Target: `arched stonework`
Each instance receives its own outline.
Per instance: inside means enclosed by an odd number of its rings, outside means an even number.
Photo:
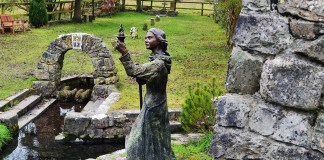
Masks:
[[[66,52],[72,49],[80,49],[86,53],[91,58],[94,70],[93,75],[95,86],[94,88],[101,88],[98,90],[106,90],[108,85],[114,84],[117,80],[116,75],[115,63],[112,54],[106,47],[104,42],[99,38],[92,35],[87,34],[83,33],[72,33],[59,36],[57,39],[50,43],[47,50],[43,54],[37,66],[36,76],[39,81],[33,83],[33,88],[35,92],[44,96],[50,96],[56,89],[56,88],[60,83],[61,76],[61,72],[63,65],[64,56]]]

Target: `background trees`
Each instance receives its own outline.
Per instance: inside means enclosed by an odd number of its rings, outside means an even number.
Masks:
[[[242,1],[240,0],[215,0],[214,14],[214,18],[215,22],[220,24],[225,30],[226,31],[227,45],[228,48],[231,48],[233,44],[232,43],[232,37],[234,34],[234,32],[240,12],[242,8]]]
[[[32,0],[30,5],[29,12],[29,19],[31,24],[37,28],[41,27],[42,26],[47,24],[48,22],[48,16],[47,14],[45,0]]]

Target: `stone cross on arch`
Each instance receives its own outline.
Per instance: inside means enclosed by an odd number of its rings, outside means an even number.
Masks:
[[[39,94],[45,97],[52,96],[57,89],[60,83],[61,77],[61,72],[63,65],[64,56],[66,52],[72,49],[79,49],[83,51],[91,58],[93,66],[93,76],[95,85],[93,91],[94,92],[98,91],[99,97],[104,98],[108,96],[109,85],[115,84],[117,81],[115,63],[112,54],[106,47],[105,43],[99,38],[89,34],[83,33],[68,33],[70,34],[61,35],[56,39],[49,45],[47,50],[43,53],[38,64],[37,63],[36,77],[39,81],[33,82],[32,87],[34,94]]]

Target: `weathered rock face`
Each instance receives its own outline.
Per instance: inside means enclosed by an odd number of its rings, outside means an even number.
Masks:
[[[324,22],[324,14],[323,1],[321,0],[280,0],[280,1],[278,4],[278,9],[279,13],[287,13],[309,21],[313,21]]]
[[[317,109],[318,107],[324,82],[323,79],[324,74],[323,67],[311,62],[308,60],[295,54],[285,54],[276,57],[275,59],[266,61],[264,65],[262,74],[260,82],[260,92],[263,98],[264,98],[268,101],[278,103],[284,106],[293,107],[308,110]]]
[[[292,42],[292,37],[289,33],[288,19],[282,16],[275,12],[261,13],[256,12],[252,14],[248,14],[242,13],[238,19],[237,26],[235,30],[235,34],[233,38],[233,43],[238,46],[245,50],[249,49],[252,50],[267,54],[271,54],[275,55],[287,48]]]
[[[322,0],[279,0],[277,4],[273,4],[270,10],[270,0],[243,0],[243,7],[233,40],[235,45],[229,61],[226,82],[227,95],[221,96],[217,104],[218,112],[216,116],[216,124],[214,130],[214,137],[211,143],[210,153],[216,159],[324,159],[324,109],[323,104],[324,94],[324,4]]]
[[[264,59],[260,56],[251,54],[246,51],[242,50],[238,47],[233,48],[233,49],[230,61],[228,65],[228,72],[226,82],[226,87],[227,91],[233,93],[252,94],[258,91],[259,89],[259,83],[261,75],[263,63]]]
[[[52,88],[54,91],[50,92],[45,92],[43,96],[49,96],[55,91],[59,85],[61,78],[61,70],[63,66],[63,62],[65,53],[69,50],[74,49],[79,49],[87,53],[92,60],[94,70],[93,75],[94,81],[96,85],[108,85],[115,84],[118,80],[116,76],[117,72],[115,68],[115,65],[113,57],[110,51],[106,47],[101,39],[88,34],[76,34],[72,33],[70,34],[62,35],[52,42],[50,44],[47,50],[43,54],[37,66],[37,70],[36,75],[38,79],[43,81],[43,84],[50,83],[55,85]],[[36,92],[42,92],[40,89],[45,87],[39,85],[42,83],[38,83],[33,85]],[[79,41],[72,40],[74,39],[72,38],[77,36]],[[95,88],[92,95],[99,96],[95,95]],[[75,43],[78,42],[78,44]]]

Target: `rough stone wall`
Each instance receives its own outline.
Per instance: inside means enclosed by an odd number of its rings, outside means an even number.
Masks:
[[[324,91],[324,0],[278,0],[278,4],[272,4],[273,11],[270,7],[270,0],[243,0],[243,6],[233,39],[234,47],[229,61],[226,82],[227,95],[221,96],[217,104],[218,111],[214,131],[214,137],[211,143],[210,153],[216,159],[324,159],[324,109],[323,105]]]
[[[36,75],[40,81],[34,83],[33,88],[37,94],[41,94],[43,96],[49,96],[56,90],[59,83],[61,79],[61,72],[63,65],[64,56],[67,51],[73,49],[72,42],[72,36],[76,34],[72,33],[71,34],[61,35],[57,39],[50,43],[47,50],[43,53],[37,66],[37,70]],[[112,53],[106,48],[106,46],[101,39],[88,34],[81,34],[82,38],[81,46],[81,50],[88,54],[92,60],[93,68],[94,68],[93,75],[95,87],[94,86],[93,93],[94,100],[101,96],[95,93],[101,93],[104,91],[108,93],[108,85],[115,84],[117,80],[116,76],[117,72],[115,68],[115,63],[113,59]],[[100,98],[106,98],[105,96]]]

